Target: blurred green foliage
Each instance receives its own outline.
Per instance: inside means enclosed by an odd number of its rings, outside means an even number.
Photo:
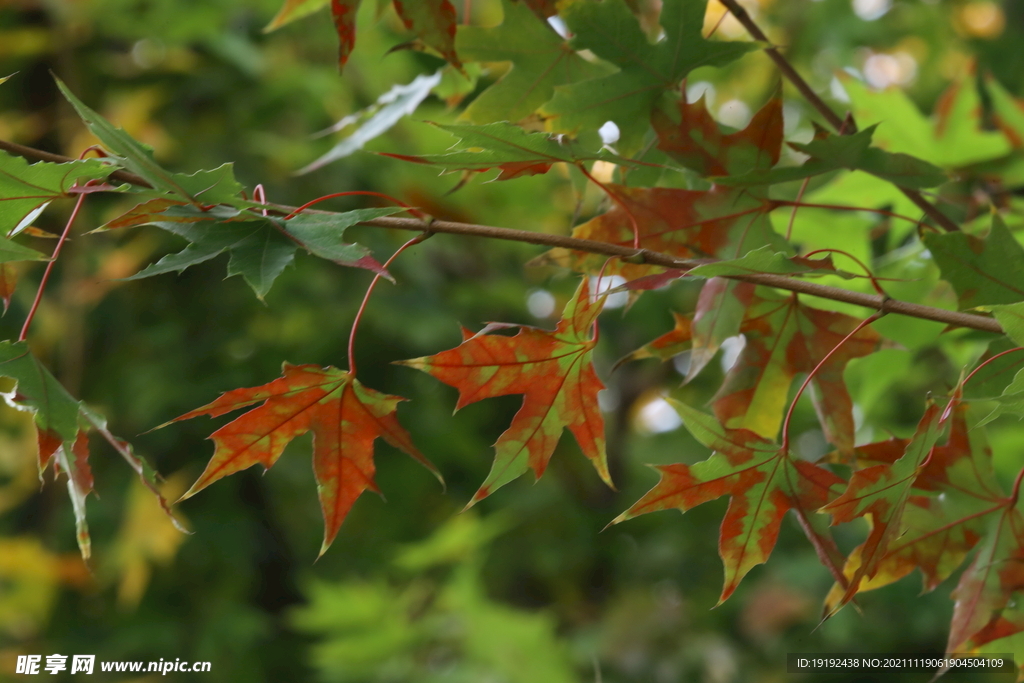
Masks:
[[[36,485],[32,434],[24,415],[0,406],[0,678],[7,677],[18,654],[93,653],[101,660],[209,659],[213,673],[170,675],[181,681],[460,681],[649,683],[787,680],[786,652],[941,652],[951,611],[950,584],[919,598],[916,578],[859,597],[862,613],[849,608],[817,629],[819,602],[832,582],[790,519],[770,564],[755,570],[730,601],[712,611],[722,581],[715,534],[725,500],[680,516],[664,513],[601,530],[655,481],[646,463],[695,462],[707,455],[684,431],[658,420],[659,398],[669,392],[693,403],[708,399],[721,376],[716,366],[685,388],[673,365],[646,361],[606,374],[617,358],[672,327],[668,309],[692,311],[698,289],[688,283],[648,294],[627,311],[606,313],[597,362],[608,384],[609,455],[618,492],[606,490],[566,437],[544,480],[509,484],[468,514],[457,514],[490,469],[491,445],[519,405],[516,397],[486,401],[450,415],[455,391],[389,361],[430,354],[459,342],[458,321],[474,329],[490,319],[551,326],[576,283],[563,273],[522,267],[539,249],[442,235],[407,253],[392,268],[399,285],[382,284],[368,311],[356,346],[365,385],[415,399],[398,411],[419,446],[446,475],[446,492],[420,468],[381,443],[378,481],[388,501],[366,496],[358,502],[330,552],[314,564],[322,530],[306,441],[295,442],[267,477],[251,470],[220,482],[179,508],[195,535],[177,535],[111,452],[97,447],[92,460],[101,497],[89,499],[95,562],[87,569],[75,553],[71,507],[59,485]],[[336,70],[336,37],[323,11],[269,35],[260,31],[278,9],[278,0],[17,0],[0,5],[0,75],[18,72],[0,88],[0,138],[76,156],[91,140],[48,74],[54,71],[83,100],[151,147],[162,165],[188,173],[232,161],[244,186],[262,183],[271,201],[294,205],[336,190],[388,192],[441,218],[565,233],[576,218],[596,214],[602,198],[573,174],[558,172],[489,185],[476,179],[449,195],[459,178],[362,152],[297,178],[292,172],[330,151],[339,137],[311,135],[372,104],[394,86],[442,69],[445,101],[434,95],[365,149],[410,154],[438,153],[454,141],[445,131],[420,121],[452,122],[462,108],[507,68],[488,64],[474,86],[430,55],[389,49],[406,38],[394,14],[363,3],[357,46],[342,76]],[[182,242],[148,228],[72,239],[40,310],[32,346],[70,391],[109,416],[113,432],[127,436],[168,478],[168,496],[180,493],[205,465],[213,422],[197,420],[152,432],[146,431],[230,389],[276,378],[282,361],[343,365],[349,326],[371,275],[299,254],[261,303],[218,262],[137,282],[120,281]],[[998,154],[972,159],[950,155],[984,151],[984,136],[915,147],[942,92],[954,81],[985,105],[976,77],[990,74],[1015,97],[1024,94],[1024,3],[1019,0],[779,0],[749,4],[758,19],[815,87],[853,108],[863,126],[883,119],[875,138],[934,163],[979,164]],[[861,420],[860,441],[913,431],[928,390],[942,394],[988,345],[991,334],[943,330],[939,323],[889,317],[876,325],[893,347],[851,364],[847,376]],[[791,230],[805,248],[836,247],[875,264],[892,296],[952,307],[952,291],[935,298],[937,270],[922,265],[911,222],[802,208]],[[715,109],[757,108],[780,80],[763,53],[755,52],[722,69],[699,68],[687,84],[705,89]],[[917,215],[895,188],[860,172],[844,173],[809,186],[805,201],[854,203]],[[1015,421],[993,424],[997,471],[1012,479],[1023,437]],[[15,338],[42,271],[28,266],[0,332]],[[797,448],[818,456],[825,445],[809,406],[800,406],[794,425]],[[785,85],[787,134],[809,140],[811,112]],[[96,227],[131,207],[114,196],[87,203],[81,224]],[[391,252],[408,236],[355,227],[349,234],[381,256]],[[473,0],[473,22],[492,27],[502,14],[497,0]],[[69,206],[40,218],[37,227],[58,232]],[[840,543],[849,551],[864,529],[840,528]],[[662,184],[688,187],[700,181],[667,171]],[[889,90],[878,92],[839,72],[845,69]],[[717,29],[732,39],[743,31],[728,18]],[[716,24],[722,6],[711,4],[706,25]],[[776,228],[785,233],[789,216],[775,211]],[[367,205],[354,199],[337,199],[339,209]],[[840,675],[792,680],[868,680]]]

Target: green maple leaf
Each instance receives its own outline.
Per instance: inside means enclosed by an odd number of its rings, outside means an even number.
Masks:
[[[573,133],[584,130],[597,130],[610,119],[619,127],[620,136],[617,146],[620,152],[627,155],[639,149],[653,107],[667,90],[676,88],[689,72],[700,66],[723,66],[758,47],[756,43],[709,41],[701,36],[706,6],[705,0],[667,0],[660,15],[665,37],[654,44],[650,42],[624,0],[573,0],[560,6],[560,14],[573,34],[572,47],[578,50],[588,50],[619,68],[614,73],[557,88],[555,95],[543,108],[543,113],[555,117],[551,123],[557,131]]]
[[[628,166],[637,166],[636,162],[621,157],[602,148],[599,137],[595,134],[588,140],[574,140],[564,136],[553,136],[547,133],[529,132],[507,122],[497,122],[479,126],[433,124],[461,139],[454,148],[446,154],[410,155],[386,153],[382,155],[412,162],[440,166],[446,172],[463,171],[482,172],[497,168],[501,171],[496,179],[501,180],[546,173],[554,163],[564,162],[573,164],[598,160]]]
[[[608,69],[588,62],[577,55],[572,47],[522,3],[511,3],[503,1],[504,23],[492,28],[460,26],[456,36],[456,51],[464,61],[493,62],[513,62],[510,71],[479,95],[463,113],[462,118],[480,124],[503,120],[518,121],[530,115],[552,97],[556,86],[592,78],[607,73]]]
[[[1007,228],[1001,218],[994,216],[989,234],[982,238],[962,232],[924,235],[923,240],[940,269],[942,277],[950,283],[957,293],[961,310],[990,305],[1011,304],[1024,301],[1024,250]]]
[[[299,214],[286,220],[276,217],[265,217],[222,204],[202,212],[191,205],[160,197],[140,205],[106,225],[106,229],[153,225],[186,239],[189,243],[182,251],[168,255],[126,279],[133,280],[171,272],[179,272],[225,253],[229,253],[228,276],[240,275],[262,301],[276,279],[293,260],[297,248],[302,247],[312,254],[345,266],[364,268],[388,276],[364,245],[343,242],[344,229],[362,221],[396,213],[400,208],[382,208],[362,209],[341,213],[312,212]]]

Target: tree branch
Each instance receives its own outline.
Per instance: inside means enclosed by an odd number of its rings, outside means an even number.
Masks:
[[[417,219],[394,217],[383,217],[360,223],[374,227],[439,232],[522,242],[637,260],[647,264],[683,270],[688,270],[714,261],[681,259],[662,253],[643,249],[639,250],[610,243],[497,227],[434,220],[428,224]],[[1000,334],[1006,333],[996,320],[984,316],[941,309],[889,298],[880,295],[856,292],[776,274],[749,274],[723,277],[858,305],[885,313],[893,313]]]
[[[851,115],[845,126],[843,120],[826,104],[771,42],[746,11],[736,0],[721,0],[722,4],[732,13],[754,39],[769,44],[765,51],[782,73],[801,94],[825,119],[840,135],[849,135],[857,132],[857,127]],[[959,226],[915,190],[896,185],[900,191],[938,225],[948,232],[959,231]]]
[[[652,265],[682,270],[688,270],[712,261],[704,260],[680,259],[667,254],[586,239],[491,226],[437,220],[428,222],[413,218],[381,217],[359,224],[372,227],[473,236],[520,242],[624,258]],[[979,315],[947,310],[884,297],[880,295],[856,292],[776,274],[751,274],[726,277],[733,279],[862,306],[879,312],[899,314],[998,334],[1006,333],[995,319]],[[30,158],[61,163],[75,161],[70,158],[0,140],[0,148]],[[144,179],[123,171],[113,171],[111,177],[133,184],[150,187]],[[294,212],[294,207],[269,203],[266,208],[288,214]]]

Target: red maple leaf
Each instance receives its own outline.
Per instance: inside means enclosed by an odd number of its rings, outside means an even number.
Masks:
[[[531,468],[538,479],[545,470],[565,427],[572,432],[585,456],[590,460],[603,480],[611,486],[605,451],[604,425],[597,399],[598,392],[604,388],[593,369],[591,357],[598,340],[591,332],[604,303],[604,296],[594,302],[590,299],[588,280],[584,279],[572,300],[566,305],[562,319],[554,332],[523,326],[515,336],[491,335],[490,331],[516,326],[492,323],[476,334],[463,330],[464,342],[456,348],[431,356],[400,362],[426,372],[460,390],[456,410],[482,399],[513,394],[524,394],[523,404],[509,427],[495,443],[496,457],[490,473],[471,501],[470,506]]]
[[[313,465],[325,526],[321,556],[333,541],[346,515],[360,494],[367,489],[380,493],[374,479],[373,443],[379,437],[411,456],[440,477],[433,465],[416,449],[408,433],[399,423],[395,414],[400,397],[387,395],[363,386],[351,373],[334,368],[284,363],[282,377],[264,385],[228,391],[212,402],[177,418],[173,422],[204,415],[215,417],[262,401],[261,405],[215,431],[210,437],[215,443],[215,452],[203,473],[181,499],[186,499],[221,478],[260,463],[266,469],[272,467],[291,440],[307,432],[313,432]]]
[[[356,36],[356,15],[361,0],[331,0],[331,11],[339,41],[339,69],[344,67],[354,47]]]
[[[679,103],[680,122],[675,122],[661,110],[655,109],[652,114],[652,124],[658,136],[658,147],[685,166],[705,176],[719,176],[736,175],[753,170],[768,170],[779,161],[783,137],[782,98],[774,97],[755,114],[746,129],[725,135],[707,111],[703,95],[695,104],[688,104],[683,98]]]

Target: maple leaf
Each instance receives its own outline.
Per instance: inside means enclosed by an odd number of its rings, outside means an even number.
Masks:
[[[980,98],[975,75],[965,74],[954,80],[940,97],[931,116],[922,115],[912,99],[901,89],[887,88],[879,92],[844,72],[836,73],[851,101],[852,112],[861,126],[880,123],[876,136],[878,144],[887,150],[914,155],[945,168],[963,168],[1010,154],[1012,137],[1003,126],[993,131],[987,118],[991,109],[994,124],[1000,125],[1000,113],[1004,111],[997,93],[990,91],[991,105]]]
[[[503,0],[502,4],[504,15],[503,23],[495,27],[459,26],[456,37],[456,49],[463,60],[483,62],[511,62],[512,66],[500,79],[477,96],[460,117],[478,124],[500,121],[518,121],[527,117],[552,97],[557,86],[606,74],[608,70],[583,59],[546,22],[538,20],[526,5]]]
[[[724,134],[707,110],[703,95],[695,104],[688,104],[684,97],[678,104],[680,119],[678,124],[658,108],[652,112],[651,122],[658,136],[658,147],[685,166],[705,176],[738,175],[749,171],[769,169],[779,161],[783,137],[782,97],[775,96],[753,116],[745,129],[731,134]]]
[[[731,501],[721,525],[719,551],[724,564],[725,579],[719,605],[732,594],[742,579],[753,567],[766,561],[775,547],[784,514],[793,509],[804,523],[817,509],[839,494],[843,480],[820,466],[791,456],[788,451],[749,430],[724,428],[712,417],[684,404],[670,400],[688,429],[699,442],[713,450],[711,457],[694,465],[678,464],[656,466],[661,478],[657,485],[612,523],[618,523],[642,514],[674,508],[683,512],[728,494]],[[816,546],[837,554],[830,537],[814,538]],[[805,528],[809,535],[814,532],[808,523]]]
[[[991,451],[982,429],[968,429],[967,415],[968,405],[956,399],[951,409],[949,437],[946,443],[935,445],[926,460],[918,470],[895,532],[890,532],[884,553],[877,552],[879,536],[872,527],[873,538],[853,550],[843,571],[851,583],[860,570],[862,579],[856,590],[861,592],[878,588],[896,581],[918,568],[922,571],[925,591],[933,590],[960,566],[968,553],[984,535],[989,516],[1005,508],[1006,500],[999,487],[992,465]],[[868,468],[891,466],[903,457],[911,443],[910,439],[892,438],[888,440],[857,447],[853,453],[857,467]],[[825,601],[826,612],[831,614],[840,604],[846,589],[835,585]],[[869,577],[863,569],[866,552],[875,559],[874,573]]]
[[[1011,304],[1024,300],[1024,249],[1011,233],[998,215],[993,215],[990,232],[983,238],[962,232],[923,236],[923,241],[939,267],[942,277],[952,285],[957,294],[960,310],[988,305]]]
[[[858,550],[857,566],[837,607],[849,602],[857,592],[862,579],[874,577],[891,542],[897,537],[903,513],[911,493],[911,487],[945,429],[941,408],[934,403],[929,405],[903,455],[893,463],[868,467],[854,473],[844,493],[838,498],[822,508],[822,512],[832,514],[832,525],[851,521],[858,517],[870,515],[871,531],[868,538]]]
[[[660,16],[665,38],[651,44],[624,0],[604,0],[597,2],[574,0],[560,5],[560,14],[573,35],[572,46],[577,50],[589,50],[619,69],[606,76],[573,83],[557,89],[554,97],[543,108],[543,112],[554,117],[552,124],[558,131],[571,133],[581,130],[597,130],[608,120],[615,122],[621,132],[618,146],[621,153],[630,154],[640,147],[653,106],[666,91],[674,89],[691,70],[700,66],[724,66],[757,47],[756,43],[708,41],[701,36],[706,2],[685,0],[664,3]]]
[[[870,145],[876,126],[872,126],[851,135],[836,135],[819,130],[814,140],[806,144],[788,143],[795,150],[810,157],[800,166],[763,170],[754,170],[738,175],[716,178],[716,182],[737,187],[764,185],[795,181],[842,169],[860,170],[891,182],[900,187],[919,189],[933,187],[946,182],[947,178],[943,171],[929,163],[906,154],[886,152]]]
[[[86,499],[93,489],[93,477],[89,461],[88,430],[94,429],[108,441],[139,475],[142,482],[157,498],[165,513],[179,529],[183,531],[172,516],[168,505],[157,489],[157,475],[145,461],[135,455],[127,443],[116,438],[109,431],[103,418],[73,398],[41,362],[32,355],[26,342],[1,341],[0,346],[0,376],[13,378],[18,383],[11,391],[0,394],[7,404],[17,409],[32,411],[37,432],[39,475],[53,462],[55,473],[65,472],[68,477],[68,490],[76,521],[76,537],[82,558],[89,559],[91,552],[91,543],[86,516]]]
[[[783,296],[767,288],[758,288],[745,300],[746,310],[740,330],[745,336],[746,344],[713,400],[714,412],[726,427],[749,429],[767,438],[774,437],[780,427],[788,398],[790,386],[797,374],[811,372],[820,364],[811,381],[814,388],[813,401],[827,439],[843,452],[852,451],[854,428],[852,403],[843,380],[843,372],[848,360],[869,355],[879,347],[881,336],[866,326],[844,342],[844,338],[856,328],[860,321],[844,314],[816,309],[802,304],[795,293]]]
[[[462,64],[456,53],[455,41],[457,22],[455,9],[450,0],[393,0],[393,6],[406,27],[417,35],[425,44],[437,50],[446,61],[461,70]]]
[[[509,427],[495,442],[496,457],[490,473],[471,501],[470,506],[531,468],[537,478],[542,476],[565,427],[572,432],[583,453],[592,463],[602,479],[612,485],[606,462],[604,425],[597,399],[598,392],[604,388],[593,369],[591,357],[598,340],[590,332],[604,304],[604,297],[591,301],[588,281],[586,277],[564,310],[561,321],[553,332],[522,326],[514,337],[487,334],[493,330],[513,326],[492,323],[475,335],[464,329],[464,342],[459,347],[431,356],[399,362],[427,373],[460,390],[456,410],[482,399],[512,394],[524,394],[523,404]]]
[[[307,432],[313,432],[313,466],[325,527],[320,556],[329,548],[349,510],[362,492],[368,489],[380,493],[373,479],[375,473],[373,446],[375,439],[381,438],[421,463],[441,479],[435,467],[415,448],[410,436],[397,420],[396,409],[402,398],[381,393],[363,386],[351,373],[334,368],[284,363],[281,377],[265,385],[228,391],[210,403],[170,421],[175,422],[203,415],[214,417],[262,402],[259,406],[213,432],[215,452],[201,476],[181,498],[187,499],[219,479],[257,464],[267,469],[274,465],[289,442]]]
[[[7,239],[30,225],[54,199],[70,196],[69,192],[75,185],[106,177],[116,168],[113,164],[94,159],[64,163],[39,162],[31,165],[23,158],[0,150],[0,224],[0,262],[19,260],[45,260],[47,256]]]
[[[126,279],[133,280],[171,272],[181,272],[187,268],[209,260],[225,252],[229,254],[228,276],[241,275],[261,300],[266,295],[279,275],[292,261],[298,246],[312,254],[344,266],[364,268],[390,278],[364,245],[342,242],[344,230],[364,220],[394,214],[403,209],[395,207],[361,209],[340,213],[311,212],[298,214],[286,220],[275,216],[261,216],[225,204],[203,210],[176,200],[159,198],[143,203],[105,225],[106,229],[152,225],[186,239],[189,243],[182,251],[168,255]]]
[[[454,150],[445,154],[409,155],[386,153],[381,155],[412,162],[441,166],[445,173],[461,171],[482,172],[497,168],[501,171],[495,180],[506,180],[519,177],[546,173],[554,163],[563,162],[574,164],[598,160],[626,166],[638,166],[637,162],[623,158],[604,149],[599,136],[595,133],[590,140],[573,140],[563,136],[555,136],[545,133],[532,133],[508,122],[497,122],[480,126],[432,124],[460,138]]]

